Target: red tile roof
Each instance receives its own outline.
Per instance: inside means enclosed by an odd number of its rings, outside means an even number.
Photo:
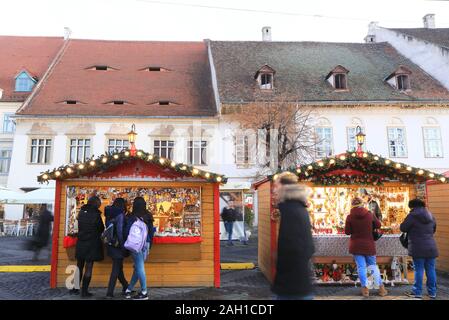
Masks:
[[[63,43],[63,37],[33,37],[11,36],[0,36],[0,89],[3,89],[3,94],[0,101],[24,101],[30,92],[15,92],[15,78],[21,71],[25,70],[31,75],[41,79],[48,67],[52,62]]]
[[[206,45],[202,42],[159,42],[137,41],[111,41],[71,39],[63,54],[34,96],[18,113],[24,115],[71,115],[94,116],[143,116],[156,117],[174,116],[178,117],[189,116],[214,116],[216,112]],[[96,66],[109,66],[107,71],[91,70]],[[77,100],[81,104],[70,104],[60,103],[69,100]],[[149,66],[164,68],[160,71],[148,71]],[[168,101],[174,104],[159,105],[158,101]],[[124,104],[114,105],[111,101],[124,101]]]

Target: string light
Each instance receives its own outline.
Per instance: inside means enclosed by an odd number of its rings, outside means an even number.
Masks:
[[[176,164],[173,160],[171,163],[171,167],[175,167],[176,165]]]
[[[307,168],[308,170],[312,170],[313,168],[312,164],[311,166],[310,164]]]
[[[296,172],[299,174],[301,173],[301,169],[299,168],[295,170],[297,171]]]
[[[356,153],[352,153],[351,155],[352,157],[356,157]]]
[[[196,175],[197,174],[199,173],[199,170],[195,168],[192,170],[192,173]]]
[[[72,170],[69,166],[66,170],[68,174],[69,172],[69,174],[72,173]]]
[[[346,158],[346,156],[342,155],[340,156],[340,160],[344,161]]]
[[[368,157],[368,154],[367,153],[363,153],[363,157],[366,158]]]
[[[400,167],[401,169],[401,164],[398,163],[394,166],[399,169]]]
[[[273,176],[273,180],[277,180],[278,178],[278,174],[276,174]]]
[[[216,181],[219,182],[223,181],[222,180],[222,177],[218,176],[217,178],[216,176]]]
[[[83,168],[84,170],[84,164],[81,164],[77,167],[82,170]]]
[[[162,158],[159,159],[160,164],[164,164],[165,162],[166,161]]]
[[[380,159],[378,158],[380,157],[376,156],[375,155],[374,160],[378,161]]]
[[[432,173],[430,173],[429,176],[430,178],[434,178],[434,174]]]
[[[106,163],[107,162],[107,158],[105,157],[103,157],[102,160],[103,163]]]
[[[182,170],[186,170],[187,168],[185,165],[180,168]]]
[[[116,153],[113,157],[114,159],[118,159],[119,157]]]
[[[335,162],[335,160],[334,159],[330,159],[329,163],[332,164],[336,163]]]
[[[130,154],[130,152],[129,151],[125,151],[125,153],[124,153],[127,158]]]
[[[59,177],[61,173],[59,172],[61,171],[56,171],[55,174],[56,177]]]
[[[97,165],[96,164],[95,161],[90,161],[90,165],[93,166]]]
[[[385,164],[388,165],[392,162],[388,159],[386,161],[385,159]]]
[[[412,171],[412,169],[409,165],[406,169],[408,171]]]
[[[45,173],[42,177],[42,179],[47,180],[48,179],[48,175],[46,174]]]
[[[440,180],[441,182],[445,182],[446,180],[446,178],[445,177],[441,177]]]
[[[148,160],[152,160],[153,159],[153,155],[149,155],[148,158]]]
[[[421,169],[421,170],[418,171],[418,174],[421,175],[425,172]]]
[[[323,162],[319,162],[318,164],[321,168],[322,166],[323,168],[324,164]]]
[[[142,156],[142,152],[140,151],[138,151],[137,154],[137,156],[141,157]]]
[[[211,175],[207,172],[205,175],[206,178],[209,178],[210,176]]]

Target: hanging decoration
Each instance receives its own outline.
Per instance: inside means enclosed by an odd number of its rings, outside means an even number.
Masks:
[[[431,180],[441,183],[448,183],[449,179],[441,174],[435,173],[425,169],[413,167],[403,163],[391,160],[369,152],[348,152],[339,155],[318,160],[314,162],[293,168],[288,170],[298,176],[300,180],[312,182],[317,185],[349,185],[353,184],[360,185],[380,185],[384,182],[399,182],[416,184]],[[270,177],[276,180],[277,174]]]
[[[198,177],[211,182],[226,183],[227,178],[221,175],[205,171],[186,164],[176,162],[166,158],[160,157],[157,155],[148,153],[142,150],[135,150],[135,152],[131,152],[131,150],[122,150],[124,151],[113,153],[106,153],[94,159],[94,158],[89,159],[82,163],[65,165],[42,173],[37,177],[38,183],[47,183],[51,180],[60,180],[71,179],[85,176],[93,172],[106,171],[111,168],[121,164],[133,158],[144,160],[145,162],[157,165],[163,168],[168,168],[186,176]]]

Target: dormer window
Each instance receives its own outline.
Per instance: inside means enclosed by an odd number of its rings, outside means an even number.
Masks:
[[[275,70],[268,65],[265,65],[257,71],[254,77],[257,81],[261,90],[272,90],[274,87],[274,78]]]
[[[333,86],[335,90],[346,90],[348,89],[347,80],[347,75],[350,71],[340,65],[339,65],[329,72],[330,73],[326,76],[326,80]]]
[[[178,105],[180,104],[172,101],[166,100],[160,100],[155,102],[149,103],[149,105],[156,106],[171,106]]]
[[[31,92],[33,88],[37,81],[37,80],[32,77],[31,77],[29,73],[25,71],[21,71],[16,77],[15,80],[15,91],[18,92]]]
[[[139,70],[141,71],[158,72],[167,72],[172,71],[168,69],[160,66],[148,66],[150,67],[146,67],[142,69]]]
[[[398,90],[410,90],[410,84],[408,75],[398,75],[396,78],[397,86]]]
[[[109,102],[105,103],[107,104],[116,105],[127,105],[132,103],[122,100],[114,100]]]
[[[113,68],[109,66],[105,65],[96,65],[92,66],[88,68],[87,69],[87,70],[104,71],[109,71],[118,70],[115,68]]]
[[[388,84],[389,84],[394,88],[400,91],[407,91],[411,90],[410,79],[410,75],[412,74],[411,70],[404,66],[400,66],[397,70],[390,74],[385,80]]]

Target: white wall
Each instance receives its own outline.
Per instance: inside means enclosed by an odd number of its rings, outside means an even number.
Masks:
[[[378,27],[373,29],[376,37],[376,42],[388,42],[403,55],[419,66],[449,89],[449,48],[444,51],[442,47],[413,37],[413,40],[409,41],[403,34],[384,28]]]
[[[14,134],[12,133],[4,133],[3,125],[4,123],[4,115],[9,113],[10,114],[14,114],[19,107],[20,107],[21,103],[9,102],[0,102],[0,149],[8,149],[12,150],[13,146],[13,142]],[[7,186],[8,174],[0,174],[0,186]]]

